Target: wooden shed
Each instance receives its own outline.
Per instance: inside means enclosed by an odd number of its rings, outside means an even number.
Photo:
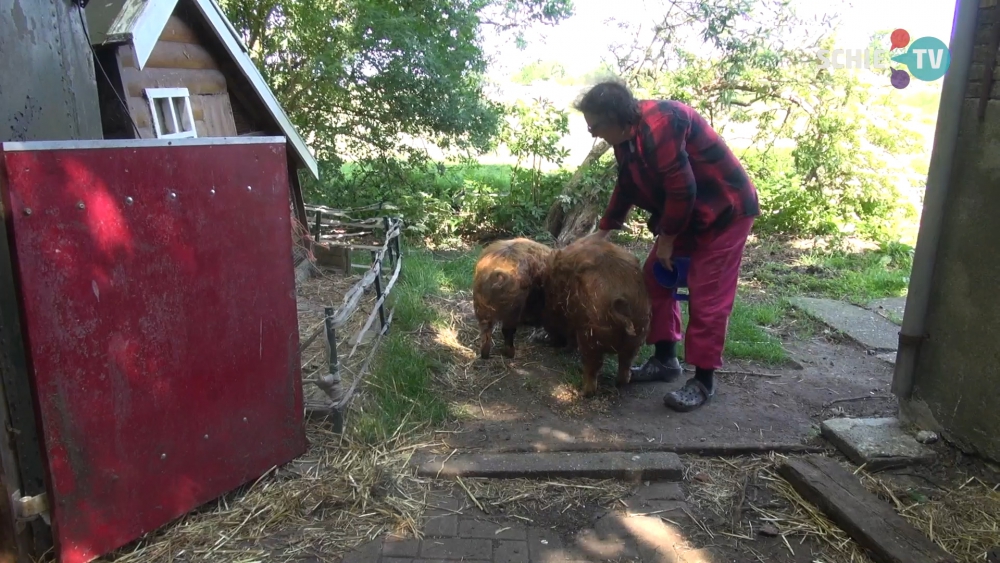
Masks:
[[[304,169],[314,178],[318,178],[317,162],[248,54],[246,46],[215,0],[93,0],[85,8],[90,37],[96,53],[96,73],[104,139],[224,137],[284,135],[287,139],[293,216],[297,219],[296,234],[308,245],[306,216],[298,172]],[[300,254],[295,258],[298,264],[305,257]]]

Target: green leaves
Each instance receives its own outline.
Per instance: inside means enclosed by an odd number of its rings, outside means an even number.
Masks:
[[[573,12],[570,0],[221,0],[221,4],[246,43],[253,58],[295,124],[305,136],[335,182],[306,186],[310,195],[335,199],[345,187],[336,171],[345,160],[359,161],[365,167],[419,166],[426,162],[426,146],[416,138],[450,151],[483,151],[492,147],[501,124],[502,108],[487,99],[483,92],[486,63],[480,40],[485,26],[511,32],[532,22],[555,23]]]

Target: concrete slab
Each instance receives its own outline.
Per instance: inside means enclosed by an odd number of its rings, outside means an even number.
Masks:
[[[838,418],[824,421],[821,426],[822,435],[826,438],[855,463],[859,465],[864,464],[870,471],[930,462],[935,457],[934,451],[922,445],[902,428],[898,420],[894,418],[877,418],[865,419]]]
[[[890,365],[894,366],[896,362],[897,354],[896,350],[891,352],[889,352],[878,354],[876,357]]]
[[[804,297],[790,298],[791,304],[851,338],[869,349],[880,350],[893,350],[897,348],[899,327],[876,313],[848,303],[836,300]]]
[[[415,456],[411,463],[416,465],[418,474],[422,476],[512,478],[583,478],[637,480],[659,480],[680,481],[683,476],[683,466],[678,455],[671,452],[647,452],[643,453],[621,452],[546,452],[542,453],[488,453],[430,456]]]
[[[869,303],[865,308],[882,315],[895,324],[900,325],[905,311],[906,297],[899,297],[887,298],[875,300]]]

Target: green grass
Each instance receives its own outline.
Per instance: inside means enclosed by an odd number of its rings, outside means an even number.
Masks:
[[[448,404],[432,387],[433,376],[445,370],[450,359],[445,351],[426,350],[420,347],[413,332],[423,325],[438,326],[442,321],[438,312],[428,301],[428,296],[439,296],[451,291],[466,288],[471,282],[471,266],[474,262],[474,256],[464,256],[446,262],[437,260],[427,251],[412,250],[404,254],[402,275],[391,296],[395,309],[391,331],[382,344],[371,371],[366,378],[366,391],[372,400],[372,406],[362,411],[356,425],[360,437],[370,443],[378,443],[393,435],[401,427],[405,429],[422,423],[439,424],[451,416]]]
[[[788,357],[780,339],[764,330],[765,327],[775,327],[781,324],[790,309],[783,300],[760,303],[747,301],[738,296],[729,323],[724,351],[724,360],[729,361],[737,360],[752,361],[769,366],[777,366],[787,361]],[[579,363],[567,362],[566,366],[570,371],[564,379],[569,384],[579,384],[581,371]],[[605,357],[604,370],[605,374],[615,374],[617,369],[617,357],[610,355]],[[653,354],[654,348],[650,346],[644,346],[634,362],[635,365],[641,364]],[[686,304],[681,305],[683,327],[687,325],[688,317]],[[682,341],[677,348],[678,357],[684,359],[684,346]]]
[[[448,403],[433,387],[433,377],[447,368],[453,358],[447,350],[421,347],[413,333],[420,327],[444,328],[447,321],[434,306],[433,297],[446,297],[455,291],[470,291],[473,268],[480,248],[434,255],[425,250],[410,250],[404,257],[403,274],[392,296],[395,309],[392,331],[383,343],[366,385],[373,407],[364,409],[357,424],[363,438],[372,442],[385,440],[399,429],[428,423],[437,424],[461,415],[450,410]],[[757,276],[768,288],[769,298],[763,301],[738,295],[729,324],[724,354],[727,361],[753,361],[772,366],[780,365],[788,359],[780,338],[766,329],[787,326],[788,320],[797,318],[785,298],[792,295],[812,294],[865,303],[873,299],[901,294],[906,288],[910,264],[907,249],[893,247],[878,252],[854,253],[806,254],[798,257],[792,265],[777,261],[757,270]],[[579,361],[566,359],[566,380],[579,383]],[[605,370],[614,374],[617,359],[608,355]],[[652,346],[642,348],[637,363],[651,356]],[[687,324],[687,305],[682,305],[683,322]],[[683,343],[677,352],[683,355]]]
[[[816,253],[803,255],[793,264],[777,262],[769,264],[757,271],[757,278],[775,293],[783,296],[810,295],[843,300],[859,305],[864,305],[875,299],[904,295],[908,285],[911,263],[908,255],[878,252],[846,253],[824,254]]]
[[[728,358],[735,359],[751,360],[770,365],[777,365],[787,360],[788,356],[779,338],[765,331],[763,327],[776,327],[781,323],[787,311],[787,307],[783,301],[765,302],[749,302],[738,298],[730,318],[724,355]]]

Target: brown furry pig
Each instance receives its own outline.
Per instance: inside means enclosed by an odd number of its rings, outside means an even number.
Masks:
[[[595,237],[585,237],[551,254],[544,282],[545,294],[545,328],[556,343],[563,342],[578,348],[583,360],[583,393],[587,398],[596,394],[599,374],[606,353],[613,353],[618,355],[617,383],[622,386],[630,381],[632,363],[644,343],[651,317],[651,309],[639,260],[630,252],[608,241]]]
[[[518,325],[540,326],[544,303],[544,296],[541,280],[551,249],[543,244],[523,238],[493,242],[483,250],[475,267],[473,285],[473,304],[481,335],[480,356],[484,359],[489,359],[492,345],[492,332],[496,323],[500,322],[505,345],[502,355],[511,358],[515,356],[514,337]]]

